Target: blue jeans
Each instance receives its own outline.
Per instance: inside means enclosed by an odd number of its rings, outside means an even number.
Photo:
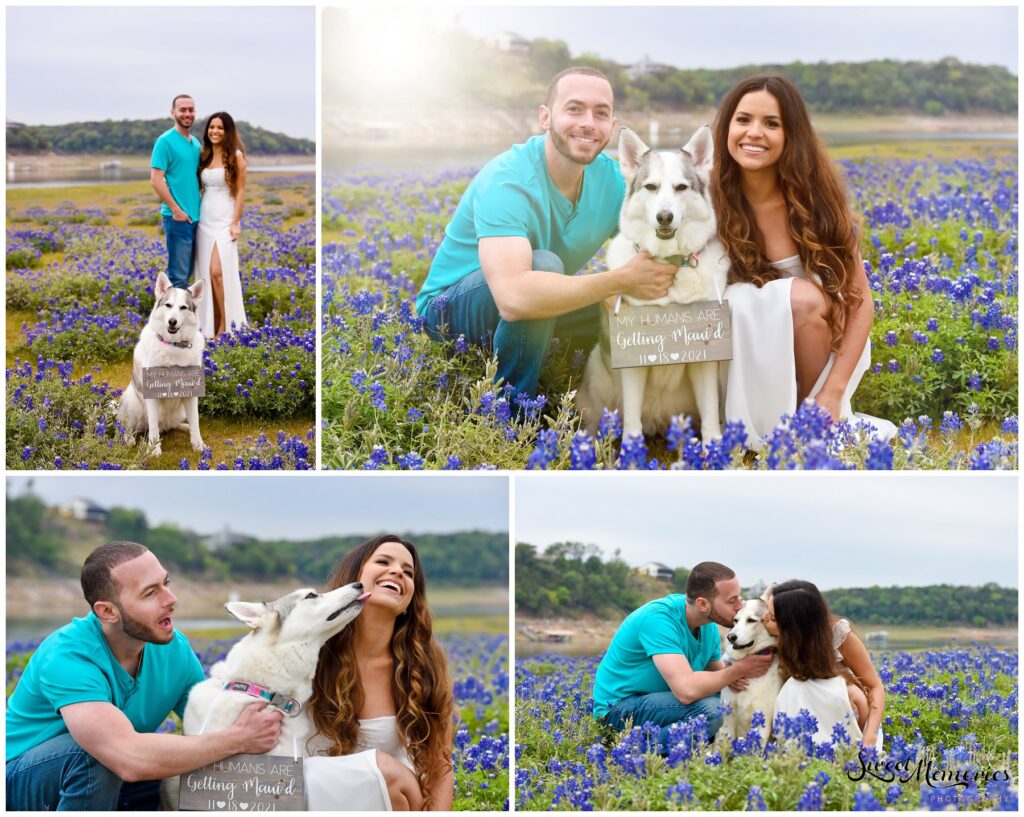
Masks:
[[[434,298],[424,316],[428,333],[434,340],[453,339],[463,334],[467,341],[491,350],[497,357],[496,378],[513,386],[515,394],[524,392],[532,397],[536,395],[540,373],[553,337],[570,338],[575,345],[588,349],[596,343],[600,332],[600,306],[595,304],[558,317],[510,322],[502,319],[482,271],[478,270],[461,279]],[[561,259],[551,251],[537,250],[533,252],[532,269],[557,274],[566,274]]]
[[[625,698],[615,703],[605,717],[603,722],[617,730],[624,729],[626,721],[632,719],[634,726],[642,726],[646,721],[664,728],[677,722],[691,719],[703,714],[708,718],[710,737],[714,736],[722,724],[723,720],[720,710],[720,693],[716,693],[686,705],[679,701],[672,692],[666,691]],[[667,737],[667,730],[662,730],[662,741]]]
[[[137,783],[125,783],[77,744],[70,734],[65,733],[34,747],[6,764],[6,811],[38,811],[55,810],[76,811],[159,810],[159,781],[141,781]]]
[[[198,226],[198,222],[176,221],[170,217],[164,216],[163,221],[168,257],[167,275],[172,285],[177,288],[187,288],[192,271],[195,249],[195,237]]]

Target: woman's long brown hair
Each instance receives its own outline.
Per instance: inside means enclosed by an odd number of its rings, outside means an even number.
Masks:
[[[209,138],[209,127],[213,119],[217,118],[221,120],[224,130],[224,135],[221,143],[222,153],[222,160],[224,165],[226,182],[232,197],[237,197],[237,180],[238,176],[237,161],[237,151],[242,151],[244,156],[245,146],[232,117],[227,112],[218,112],[211,115],[206,121],[203,132],[203,142],[198,170],[201,185],[201,171],[211,164],[213,157],[213,145]]]
[[[452,768],[452,749],[449,736],[453,712],[452,687],[445,654],[433,635],[431,615],[427,604],[425,578],[416,549],[411,543],[393,535],[384,535],[369,540],[347,555],[335,568],[328,581],[329,591],[357,581],[365,564],[382,544],[394,541],[409,550],[414,563],[414,592],[407,611],[397,619],[391,642],[393,665],[391,690],[397,713],[397,729],[419,777],[425,808],[430,808],[433,785]],[[323,647],[314,679],[310,710],[318,732],[334,742],[328,753],[333,756],[349,754],[357,750],[358,715],[363,703],[362,686],[353,648],[355,625],[344,629]]]
[[[787,206],[788,233],[796,245],[806,274],[816,274],[829,305],[828,323],[831,330],[833,352],[839,349],[847,315],[858,308],[862,301],[854,283],[862,271],[857,268],[858,249],[857,222],[849,204],[845,183],[813,128],[803,98],[789,81],[776,75],[756,75],[740,81],[722,100],[713,126],[715,147],[712,195],[718,221],[718,234],[731,260],[730,280],[754,283],[758,288],[782,275],[767,259],[764,240],[741,187],[741,169],[727,149],[729,128],[739,102],[748,93],[766,90],[779,102],[785,141],[783,152],[777,164],[778,183]]]
[[[836,662],[831,629],[833,618],[823,597],[815,584],[802,580],[790,580],[773,586],[771,593],[775,619],[779,630],[778,652],[781,666],[785,674],[800,681],[831,678],[841,674]]]

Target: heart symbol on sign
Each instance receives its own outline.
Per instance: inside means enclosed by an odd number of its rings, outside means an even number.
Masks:
[[[216,801],[216,807],[221,809],[224,808],[226,804],[225,801]]]
[[[239,808],[242,810],[247,810],[250,804],[246,803],[239,803]]]
[[[679,353],[670,353],[670,358],[674,361],[679,359]]]
[[[657,355],[652,354],[647,356],[647,359],[651,362],[655,362],[657,359]]]

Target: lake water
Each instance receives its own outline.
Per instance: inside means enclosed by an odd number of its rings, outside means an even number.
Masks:
[[[331,145],[322,151],[324,175],[341,175],[362,167],[383,168],[392,170],[424,173],[480,167],[492,158],[509,148],[511,142],[500,143],[412,147],[389,144],[350,146]],[[826,144],[833,148],[862,145],[881,145],[923,141],[942,142],[975,141],[998,143],[1003,142],[1017,143],[1017,133],[1009,132],[980,134],[966,133],[913,133],[897,134],[882,132],[838,132],[825,135]],[[668,148],[678,147],[677,140],[671,136],[663,136],[653,147]],[[613,156],[617,155],[614,139],[607,152]],[[524,134],[519,141],[525,140],[530,134]]]
[[[570,642],[563,644],[527,641],[517,634],[515,649],[517,657],[523,657],[551,653],[573,657],[586,657],[599,655],[607,649],[608,644],[592,640],[578,643]],[[882,645],[871,643],[867,645],[870,653],[876,653],[907,650],[921,650],[948,647],[955,643],[959,646],[968,646],[971,642],[963,640],[954,640],[951,635],[934,635],[934,630],[930,630],[918,637],[912,632],[902,632],[899,637],[891,637]],[[978,642],[986,645],[1002,648],[1018,648],[1018,640],[1016,634],[1009,634]]]
[[[48,188],[80,185],[111,184],[145,180],[149,179],[150,173],[148,167],[125,167],[103,168],[99,166],[75,169],[62,167],[46,168],[20,168],[16,166],[12,169],[9,162],[7,173],[7,188]],[[261,166],[251,166],[247,169],[250,174],[281,173],[316,173],[316,164],[303,163]]]

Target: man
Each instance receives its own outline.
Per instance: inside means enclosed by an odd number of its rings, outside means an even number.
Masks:
[[[108,811],[123,808],[158,809],[158,781],[239,753],[263,753],[271,750],[278,740],[282,715],[258,702],[246,708],[231,729],[199,736],[154,734],[172,710],[181,716],[191,687],[205,676],[185,637],[174,629],[175,596],[170,592],[168,575],[154,555],[140,544],[113,541],[94,550],[84,563],[80,582],[91,612],[49,635],[35,652],[8,703],[6,718],[6,810],[75,810]]]
[[[151,184],[162,202],[161,212],[168,254],[167,275],[174,287],[187,288],[193,262],[195,235],[199,220],[200,192],[197,173],[201,148],[201,142],[189,133],[195,118],[195,105],[190,95],[180,94],[173,99],[171,112],[175,125],[156,139],[151,158]]]
[[[654,261],[646,252],[622,267],[591,275],[565,275],[581,270],[616,229],[626,186],[617,163],[602,152],[615,129],[612,88],[605,76],[595,69],[577,67],[564,70],[551,79],[545,103],[539,107],[539,123],[544,132],[494,158],[478,173],[463,195],[418,296],[417,309],[433,339],[465,337],[469,341],[493,348],[498,365],[496,377],[513,386],[514,392],[535,395],[540,371],[553,336],[575,337],[578,345],[593,344],[599,333],[600,301],[622,293],[645,299],[664,297],[677,269]]]
[[[639,726],[647,721],[662,726],[706,715],[713,736],[723,722],[719,709],[719,693],[724,687],[742,679],[763,676],[772,662],[772,656],[748,656],[727,667],[722,663],[718,625],[729,627],[743,603],[739,583],[731,569],[717,562],[702,562],[694,567],[687,580],[685,595],[674,594],[649,602],[629,615],[620,626],[597,670],[593,692],[595,717],[616,729],[623,729],[628,720]]]

